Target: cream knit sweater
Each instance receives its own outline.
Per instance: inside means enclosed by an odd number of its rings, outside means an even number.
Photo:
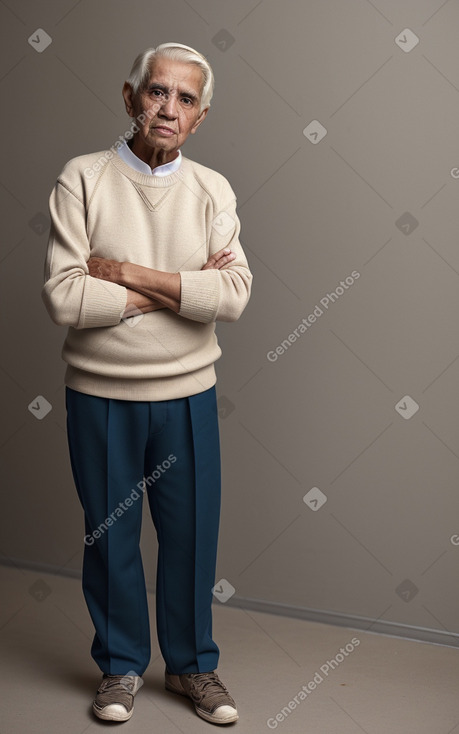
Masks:
[[[75,390],[98,396],[130,400],[163,400],[189,396],[206,390],[216,383],[214,363],[221,355],[215,331],[216,321],[237,321],[250,298],[252,275],[239,240],[240,224],[236,211],[236,197],[227,180],[220,174],[185,157],[178,171],[163,177],[136,172],[113,151],[105,151],[74,158],[66,164],[50,196],[51,229],[45,264],[45,282],[41,296],[54,323],[69,327],[61,356],[68,363],[64,383]],[[88,273],[87,260],[92,256],[130,262],[158,270],[181,273],[181,301],[179,314],[167,308],[122,320],[127,298],[126,287],[91,277]],[[227,246],[236,254],[236,258],[221,269],[200,270],[210,255]]]

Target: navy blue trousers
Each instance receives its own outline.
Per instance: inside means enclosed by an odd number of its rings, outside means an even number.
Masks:
[[[91,654],[103,673],[143,675],[151,656],[149,618],[140,543],[143,495],[147,495],[158,542],[158,556],[156,586],[156,626],[160,648],[169,673],[208,672],[217,668],[219,650],[212,638],[212,590],[214,586],[221,497],[220,447],[215,387],[186,398],[149,402],[109,399],[90,395],[66,388],[67,432],[72,470],[85,521],[83,572],[83,592],[95,629]]]

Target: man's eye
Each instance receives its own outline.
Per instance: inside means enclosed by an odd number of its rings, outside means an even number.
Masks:
[[[162,95],[162,91],[157,89],[156,90],[152,90],[151,94],[157,96]]]
[[[182,102],[183,101],[188,105],[192,103],[192,100],[188,98],[182,98]]]

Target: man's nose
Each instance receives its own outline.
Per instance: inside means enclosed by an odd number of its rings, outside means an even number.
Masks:
[[[172,93],[167,94],[165,99],[161,107],[160,112],[169,118],[175,118],[177,115],[177,99],[176,94]]]

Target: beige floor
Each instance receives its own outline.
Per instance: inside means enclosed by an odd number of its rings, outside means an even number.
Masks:
[[[134,717],[123,725],[100,722],[92,717],[90,705],[100,674],[89,654],[92,630],[78,580],[0,566],[2,601],[0,616],[1,676],[0,730],[1,734],[89,734],[109,728],[132,734],[191,734],[225,729],[240,734],[262,733],[276,730],[282,734],[441,734],[459,734],[459,650],[265,614],[234,609],[218,603],[214,612],[214,631],[221,650],[219,672],[237,701],[240,721],[226,727],[216,727],[198,718],[188,700],[167,692],[163,689],[163,663],[158,651],[154,627],[152,660],[136,699]],[[347,645],[348,655],[336,654]],[[275,722],[283,710],[284,720]]]

